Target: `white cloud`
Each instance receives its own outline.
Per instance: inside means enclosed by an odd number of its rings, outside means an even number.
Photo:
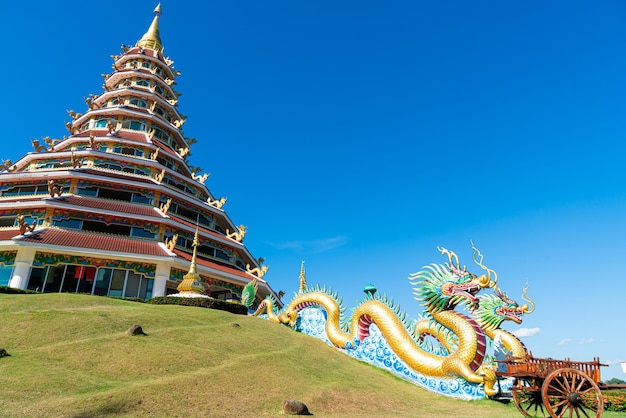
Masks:
[[[584,339],[579,342],[579,345],[584,345],[591,344],[597,341],[593,338],[586,338],[588,339]]]
[[[565,338],[561,340],[558,344],[560,346],[562,346],[568,344],[572,341],[571,338]]]
[[[530,337],[535,335],[539,333],[541,330],[540,328],[519,328],[519,329],[512,332],[512,334],[518,337]]]
[[[320,253],[336,249],[346,244],[348,241],[347,237],[343,236],[338,236],[319,240],[305,241],[293,241],[281,243],[267,243],[270,245],[279,250],[292,250],[299,253]]]

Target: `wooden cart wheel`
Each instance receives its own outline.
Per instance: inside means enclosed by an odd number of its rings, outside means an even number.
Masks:
[[[534,379],[522,378],[517,378],[516,382],[512,388],[512,394],[517,408],[524,416],[534,418],[546,418],[550,416],[543,404],[542,401],[540,388],[534,383]]]
[[[603,400],[601,392],[596,383],[588,376],[584,373],[578,370],[570,368],[565,368],[553,371],[546,378],[542,386],[541,394],[543,402],[551,417],[559,418],[562,417],[601,417],[603,412]]]

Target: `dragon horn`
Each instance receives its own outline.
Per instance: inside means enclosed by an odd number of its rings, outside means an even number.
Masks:
[[[454,252],[438,246],[437,248],[440,252],[443,255],[447,255],[449,259],[450,266],[453,266],[457,268],[460,268],[458,257]],[[453,260],[453,258],[456,262],[455,264]]]
[[[480,276],[479,281],[482,287],[487,287],[491,288],[496,286],[498,279],[497,273],[493,270],[483,265],[482,262],[484,257],[478,248],[474,244],[471,239],[470,242],[474,251],[472,257],[474,262],[480,267],[487,272],[487,275]],[[478,255],[479,259],[476,259]]]
[[[522,293],[522,299],[530,303],[531,305],[530,311],[528,305],[524,305],[523,304],[522,309],[525,313],[525,314],[529,314],[533,313],[535,309],[535,305],[534,301],[527,296],[527,291],[529,287],[528,281],[527,281]]]

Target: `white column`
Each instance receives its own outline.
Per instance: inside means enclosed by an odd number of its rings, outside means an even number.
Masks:
[[[166,283],[170,276],[170,267],[167,263],[159,262],[156,267],[154,284],[153,291],[153,297],[165,296],[166,290]]]
[[[15,260],[15,264],[12,277],[9,283],[9,287],[25,290],[27,288],[29,272],[35,257],[36,249],[29,247],[24,247],[18,250]]]

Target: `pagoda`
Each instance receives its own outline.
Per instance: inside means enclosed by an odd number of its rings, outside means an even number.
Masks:
[[[43,292],[71,292],[145,299],[177,293],[184,277],[192,270],[195,278],[194,292],[225,300],[239,300],[243,288],[254,279],[258,285],[257,299],[276,294],[263,278],[268,268],[261,258],[255,259],[243,243],[247,228],[234,224],[224,210],[225,198],[216,198],[205,185],[208,175],[198,172],[187,162],[194,139],[186,138],[181,129],[187,118],[177,110],[179,94],[174,88],[179,73],[164,52],[159,30],[160,4],[149,28],[134,46],[122,46],[122,53],[113,57],[113,72],[104,75],[103,93],[85,98],[87,109],[82,113],[68,111],[71,121],[66,123],[69,134],[61,139],[32,139],[34,150],[14,163],[5,159],[0,167],[0,285]]]

